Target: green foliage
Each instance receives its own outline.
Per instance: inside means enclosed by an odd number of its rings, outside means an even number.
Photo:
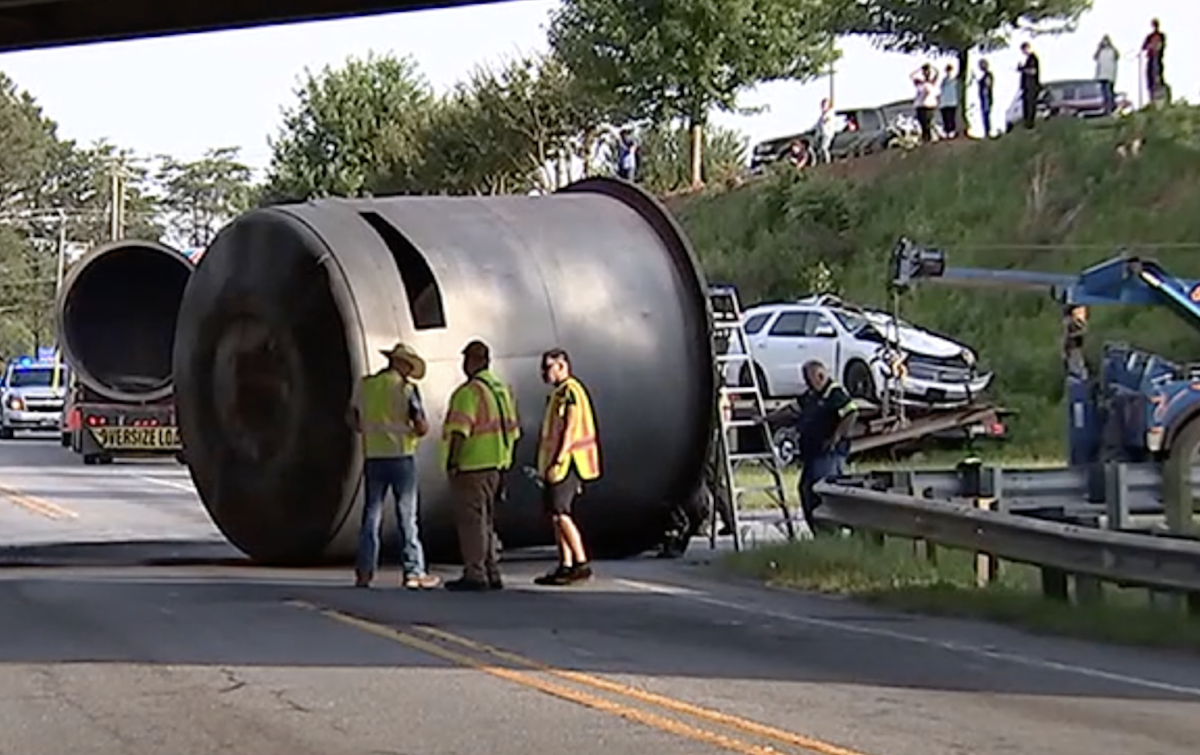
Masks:
[[[689,129],[661,125],[643,129],[639,135],[640,157],[638,168],[638,180],[647,190],[661,194],[687,188],[691,183],[688,167],[690,140]],[[703,155],[703,172],[705,182],[722,183],[733,180],[741,174],[746,164],[747,150],[746,140],[738,131],[720,127],[708,127],[706,137],[706,148]],[[618,167],[618,156],[615,150],[610,150],[607,161],[609,170],[615,174]]]
[[[975,48],[998,49],[1009,44],[1012,32],[1021,29],[1045,34],[1069,30],[1092,5],[1092,0],[939,0],[863,0],[847,5],[839,26],[848,33],[870,36],[885,49],[907,53],[921,52],[962,53]]]
[[[656,123],[684,122],[702,128],[714,107],[729,112],[749,112],[737,103],[740,93],[763,82],[784,79],[806,80],[825,70],[835,55],[830,29],[832,3],[827,0],[680,0],[648,2],[641,0],[566,0],[552,15],[548,36],[551,49],[581,81],[608,104],[608,112]],[[697,127],[692,142],[692,182],[699,182],[702,131]]]
[[[1035,269],[1076,273],[1115,254],[1121,245],[1194,244],[1200,237],[1200,216],[1194,211],[1200,192],[1200,110],[1177,106],[1137,115],[1109,128],[1062,120],[989,142],[944,144],[876,158],[882,162],[856,180],[829,177],[820,170],[789,172],[730,192],[673,202],[712,279],[737,283],[746,303],[831,289],[863,305],[886,306],[887,257],[900,234],[947,250],[951,265]],[[1020,412],[1013,424],[1014,452],[1041,456],[1062,452],[1066,422],[1062,398],[1060,313],[1048,298],[1020,292],[994,292],[942,287],[917,288],[901,302],[906,319],[976,346],[985,365],[996,371],[993,395]],[[1094,359],[1104,341],[1125,341],[1187,362],[1200,356],[1198,333],[1161,308],[1103,307],[1091,312],[1089,349]],[[1200,278],[1200,259],[1194,249],[1161,248],[1151,252],[1176,275]],[[1131,147],[1142,138],[1140,151]]]
[[[300,200],[320,196],[362,196],[383,176],[395,190],[411,189],[420,158],[419,140],[433,102],[433,94],[412,59],[368,54],[365,59],[349,58],[342,68],[325,67],[318,75],[306,70],[304,81],[297,93],[298,104],[285,111],[283,126],[275,139],[270,140],[272,156],[264,199]]]
[[[183,162],[164,155],[157,177],[163,189],[162,208],[172,216],[172,231],[187,245],[195,247],[207,246],[220,226],[250,207],[251,201],[250,185],[251,169],[238,160],[239,148],[217,148],[208,150],[200,160]]]

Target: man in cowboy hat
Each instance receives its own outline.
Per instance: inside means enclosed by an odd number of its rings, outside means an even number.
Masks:
[[[394,496],[402,549],[403,585],[411,589],[433,588],[439,584],[438,577],[428,574],[418,530],[418,480],[415,454],[420,438],[428,433],[428,425],[415,381],[422,379],[426,371],[425,361],[405,343],[399,343],[382,353],[388,360],[387,367],[363,379],[355,416],[356,426],[364,441],[366,499],[362,518],[356,568],[356,586],[367,587],[371,582],[378,564],[384,498],[390,488]]]

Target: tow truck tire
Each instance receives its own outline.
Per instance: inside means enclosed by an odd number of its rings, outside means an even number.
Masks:
[[[756,375],[760,393],[764,399],[772,398],[764,371],[759,364],[754,363],[753,367]],[[750,365],[744,364],[739,372],[738,379],[739,387],[750,387],[751,383],[750,371]]]

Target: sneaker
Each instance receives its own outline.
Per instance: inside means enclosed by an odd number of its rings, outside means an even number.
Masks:
[[[589,563],[584,563],[576,565],[570,569],[567,575],[567,581],[572,583],[585,581],[590,579],[594,575]]]
[[[354,584],[356,588],[369,588],[372,580],[372,575],[367,573],[356,570],[355,577],[355,582]]]
[[[500,590],[504,589],[504,584],[501,576],[497,574],[498,575],[490,575],[487,581],[488,585],[491,590]]]
[[[442,582],[436,575],[427,574],[425,575],[411,575],[405,578],[403,583],[405,588],[410,589],[431,589],[436,587]]]
[[[463,577],[458,579],[446,582],[444,588],[449,591],[478,592],[488,591],[490,588],[488,582],[470,579]]]
[[[559,565],[555,570],[534,579],[534,583],[538,585],[564,585],[568,583],[573,568]]]

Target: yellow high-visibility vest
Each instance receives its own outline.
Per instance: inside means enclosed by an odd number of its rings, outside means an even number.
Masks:
[[[415,454],[419,441],[409,417],[409,401],[416,387],[395,371],[387,369],[363,379],[360,408],[366,458],[394,458]]]
[[[573,463],[581,480],[596,480],[600,475],[599,446],[595,419],[588,393],[582,384],[575,377],[570,377],[552,391],[549,397],[542,425],[538,451],[538,470],[547,482],[556,483],[564,479]]]
[[[515,445],[521,434],[515,401],[508,386],[489,370],[482,370],[457,388],[452,394],[443,424],[441,451],[441,465],[444,469],[448,460],[451,436],[455,433],[463,434],[464,440],[459,456],[457,468],[462,471],[473,471],[511,468]]]

